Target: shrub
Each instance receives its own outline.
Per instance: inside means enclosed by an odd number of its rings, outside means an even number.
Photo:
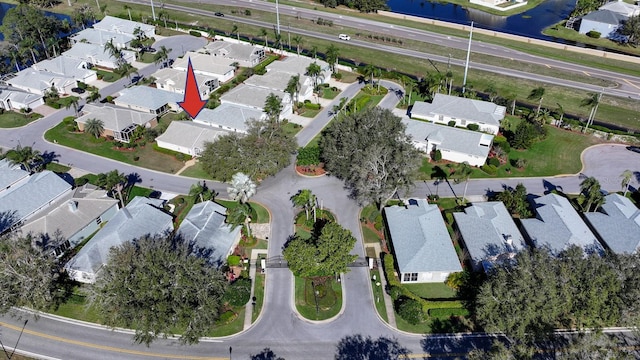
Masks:
[[[383,221],[382,215],[378,214],[380,215],[376,216],[374,224],[374,228],[379,231],[382,229]]]
[[[227,324],[228,323],[234,319],[236,315],[234,312],[229,310],[230,311],[226,311],[220,315],[218,322],[223,324]]]
[[[227,257],[227,262],[229,266],[236,266],[240,265],[240,256],[235,255],[231,255]]]
[[[432,157],[434,161],[438,161],[442,160],[442,154],[440,150],[438,149],[434,152],[433,153],[433,157]]]
[[[305,166],[310,165],[318,165],[320,162],[320,148],[316,146],[317,147],[307,147],[298,149],[297,162],[296,160],[297,165]]]
[[[227,92],[231,89],[231,85],[228,83],[221,85],[216,91],[217,94],[223,94]]]
[[[134,156],[133,159],[133,161],[139,161],[140,157],[139,159],[139,156]]]
[[[110,96],[106,96],[106,98],[105,98],[108,103],[113,103],[113,98],[114,100],[113,96],[109,95]]]
[[[497,169],[495,166],[491,165],[483,165],[481,169],[486,173],[490,175],[494,175],[497,173]]]
[[[332,75],[336,80],[341,80],[342,78],[342,73],[337,72]]]
[[[496,167],[496,168],[500,166],[500,161],[499,159],[495,157],[492,157],[487,160],[487,164],[492,166]]]
[[[414,325],[418,324],[424,320],[424,314],[421,303],[411,298],[405,297],[401,297],[396,301],[397,305],[397,311],[400,316],[405,320],[411,324]]]
[[[451,120],[448,122],[448,126],[454,127],[456,125],[456,121],[455,120]]]
[[[597,31],[592,30],[588,32],[585,34],[589,37],[597,39],[601,37],[601,33]]]
[[[191,30],[190,29],[189,34],[196,37],[201,37],[202,35],[200,31]]]
[[[311,110],[319,110],[321,108],[320,104],[310,103],[305,103],[304,107]]]
[[[242,277],[235,281],[228,287],[223,296],[223,300],[232,306],[242,306],[246,304],[250,300],[251,284],[251,279]]]
[[[246,8],[244,12],[245,16],[250,16],[252,15],[251,10],[247,9]]]
[[[429,316],[433,317],[442,318],[448,318],[452,316],[467,316],[469,313],[467,309],[461,308],[438,308],[434,309],[429,309],[428,312]]]
[[[390,296],[394,301],[399,299],[402,294],[402,290],[397,286],[391,286],[389,290],[389,294]]]
[[[467,129],[474,131],[477,131],[479,129],[479,125],[474,123],[472,123],[467,125]]]
[[[88,183],[89,182],[88,178],[82,177],[78,178],[75,178],[74,181],[74,186],[77,187],[82,186]]]

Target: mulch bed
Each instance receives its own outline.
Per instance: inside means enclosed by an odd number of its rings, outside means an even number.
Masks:
[[[296,165],[296,171],[300,174],[307,176],[320,176],[326,174],[326,172],[322,166],[308,165],[302,166]]]

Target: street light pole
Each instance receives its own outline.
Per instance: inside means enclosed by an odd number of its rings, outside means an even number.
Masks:
[[[279,5],[278,0],[276,0],[276,7],[277,25],[277,35],[280,35],[280,26],[279,9]]]
[[[155,10],[154,7],[153,0],[150,0],[152,12],[153,21],[155,22],[156,20]]]
[[[464,95],[466,88],[466,83],[468,70],[469,64],[469,59],[470,55],[472,38],[473,30],[473,22],[472,20],[471,25],[468,47],[466,59],[464,74],[463,85],[462,92]]]

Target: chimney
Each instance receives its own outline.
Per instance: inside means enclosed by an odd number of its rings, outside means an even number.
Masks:
[[[77,210],[77,202],[73,200],[70,200],[68,203],[69,210],[72,212],[76,212]]]

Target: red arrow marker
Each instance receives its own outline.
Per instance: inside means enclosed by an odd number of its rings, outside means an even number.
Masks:
[[[190,58],[189,57],[188,63],[187,76],[185,88],[184,100],[178,103],[191,118],[195,118],[204,107],[207,101],[201,99],[196,79],[194,73]]]

